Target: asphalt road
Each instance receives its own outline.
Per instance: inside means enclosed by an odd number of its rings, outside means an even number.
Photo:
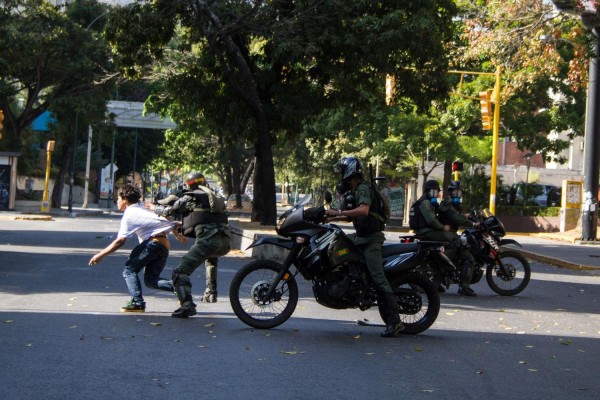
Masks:
[[[387,399],[598,399],[600,357],[600,275],[596,272],[572,271],[534,262],[531,285],[517,297],[502,297],[493,293],[482,281],[474,287],[480,295],[476,299],[457,296],[455,286],[442,296],[442,312],[432,328],[420,335],[388,339],[379,338],[380,327],[359,326],[354,321],[365,318],[379,323],[378,310],[329,310],[313,301],[309,284],[300,281],[301,300],[292,318],[277,329],[264,331],[248,328],[234,316],[226,296],[234,272],[249,260],[236,253],[220,259],[218,304],[198,304],[198,315],[187,320],[172,319],[169,313],[178,306],[174,294],[145,289],[146,314],[125,314],[118,311],[128,298],[121,267],[134,244],[133,238],[120,251],[93,268],[86,265],[91,256],[110,242],[107,236],[115,234],[120,219],[113,217],[91,218],[56,218],[52,221],[0,221],[0,399],[235,399],[250,398],[273,399]],[[186,247],[175,243],[164,275],[168,276]],[[193,278],[195,296],[203,292],[204,272],[200,267]]]

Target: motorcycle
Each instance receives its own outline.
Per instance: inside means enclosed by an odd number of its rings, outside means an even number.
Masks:
[[[505,296],[512,296],[520,293],[527,287],[531,276],[531,269],[527,260],[517,251],[501,247],[508,245],[515,245],[522,247],[516,240],[503,238],[506,233],[502,222],[487,209],[483,209],[480,215],[475,210],[470,218],[475,222],[480,222],[477,227],[465,229],[460,236],[460,245],[468,248],[475,260],[475,269],[470,283],[475,284],[480,281],[485,271],[486,280],[489,286],[495,293]],[[452,270],[442,265],[428,269],[423,267],[422,271],[438,286],[443,285],[446,289],[453,283],[460,284],[460,273],[457,269]],[[414,242],[419,240],[417,236],[403,236],[400,241],[409,242]]]
[[[276,230],[280,237],[262,237],[252,243],[249,248],[265,245],[274,245],[290,250],[283,264],[272,260],[257,260],[243,266],[235,275],[230,286],[229,296],[233,311],[242,322],[257,329],[269,329],[279,326],[289,319],[295,310],[299,297],[297,277],[303,278],[311,282],[314,297],[319,304],[332,309],[358,308],[363,311],[377,305],[382,319],[387,323],[387,315],[368,273],[365,263],[360,254],[354,247],[353,242],[339,226],[326,222],[325,206],[304,208],[312,200],[311,196],[306,196],[302,201],[288,210],[280,217]],[[385,273],[397,298],[397,308],[405,327],[403,333],[418,334],[429,328],[437,318],[440,307],[440,299],[436,288],[430,280],[415,271],[417,267],[429,263],[453,265],[439,243],[417,243],[384,245],[382,250]],[[331,194],[326,194],[326,202],[331,203]]]

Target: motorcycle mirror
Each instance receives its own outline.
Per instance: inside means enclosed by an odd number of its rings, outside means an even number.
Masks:
[[[326,191],[324,194],[324,196],[326,204],[331,204],[333,200],[333,197],[331,192],[330,191]]]

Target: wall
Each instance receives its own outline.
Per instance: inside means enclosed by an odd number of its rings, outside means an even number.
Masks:
[[[45,184],[45,178],[38,178],[23,176],[17,176],[17,190],[32,191],[43,191]],[[83,204],[84,198],[84,188],[77,186],[73,186],[73,204]],[[62,205],[67,207],[69,198],[69,185],[64,185],[62,196]],[[48,186],[48,196],[50,199],[54,185],[54,180],[50,178]],[[88,204],[92,203],[96,203],[96,195],[89,191],[88,196]],[[18,204],[14,206],[17,208]]]

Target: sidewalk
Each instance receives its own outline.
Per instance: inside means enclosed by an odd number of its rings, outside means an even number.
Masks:
[[[574,230],[563,233],[524,233],[510,232],[505,236],[519,242],[524,247],[510,246],[523,254],[526,258],[572,270],[595,270],[600,271],[600,241],[583,243],[579,241],[582,232]],[[231,213],[230,224],[233,235],[233,248],[240,250],[250,257],[267,257],[277,259],[282,259],[286,255],[273,246],[269,246],[267,254],[262,249],[258,248],[246,251],[247,247],[258,237],[268,235],[276,235],[273,227],[261,226],[257,223],[250,223],[247,218],[239,218],[239,213]],[[64,218],[112,216],[120,218],[120,214],[115,210],[77,206],[72,208],[71,214],[66,208],[53,209],[48,213],[35,212],[23,213],[16,211],[0,211],[0,221],[4,219],[17,220],[46,220],[51,221],[53,217],[60,217]],[[407,227],[391,227],[385,232],[388,243],[392,242],[402,234],[408,232]]]

